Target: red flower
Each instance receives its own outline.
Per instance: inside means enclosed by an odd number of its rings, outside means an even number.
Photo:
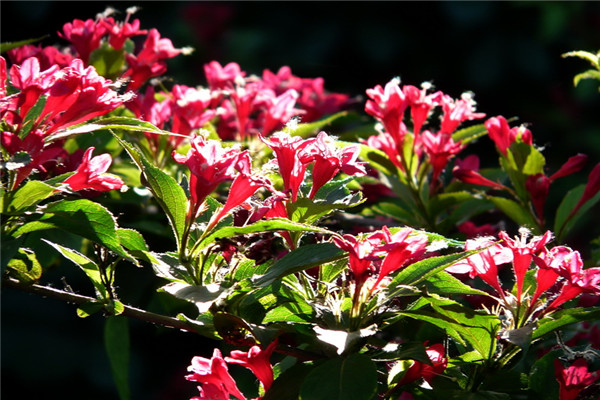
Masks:
[[[593,169],[588,176],[588,180],[585,187],[584,192],[581,197],[577,204],[570,213],[569,218],[575,214],[583,205],[597,194],[600,189],[600,163],[598,163]]]
[[[292,201],[296,202],[299,189],[304,179],[306,170],[308,163],[303,161],[306,147],[310,145],[315,139],[303,139],[297,136],[293,137],[283,131],[279,131],[271,135],[268,139],[261,136],[260,137],[275,154],[280,174],[283,180],[284,190],[289,193]]]
[[[501,116],[496,117],[492,117],[485,122],[485,126],[488,131],[488,135],[494,142],[499,151],[505,156],[507,151],[511,144],[519,140],[524,143],[532,146],[532,136],[530,131],[523,126],[510,128],[505,118]]]
[[[191,141],[191,146],[186,155],[179,154],[174,150],[172,156],[176,162],[187,165],[190,170],[190,193],[191,197],[190,206],[188,212],[188,218],[195,219],[200,208],[207,196],[215,190],[220,183],[234,179],[240,170],[245,165],[240,163],[240,158],[248,151],[241,152],[239,147],[235,147],[223,148],[220,141],[212,140],[207,140],[200,136],[194,136]],[[244,171],[246,174],[250,171]]]
[[[472,169],[468,169],[457,167],[453,168],[453,176],[457,179],[463,182],[472,184],[477,185],[487,186],[495,189],[504,190],[508,190],[507,187],[499,183],[490,180],[484,177],[480,174]]]
[[[485,249],[466,258],[445,269],[449,273],[469,273],[471,278],[478,276],[495,290],[502,297],[504,297],[504,292],[500,284],[498,277],[498,269],[497,265],[507,263],[513,260],[512,252],[507,248],[501,246],[488,237],[484,237],[465,241],[465,251],[475,250],[485,248]]]
[[[587,364],[585,360],[581,358],[577,358],[569,368],[565,368],[559,360],[554,360],[555,372],[555,376],[560,385],[559,400],[575,400],[578,396],[580,392],[588,386],[594,383],[600,376],[599,371],[589,372]]]
[[[366,101],[365,111],[370,115],[376,118],[383,126],[385,131],[389,133],[394,138],[395,142],[401,144],[403,140],[406,130],[403,122],[404,112],[409,104],[404,93],[399,86],[399,79],[395,78],[386,84],[385,89],[378,85],[371,89],[367,89],[366,93],[370,99]]]
[[[85,152],[81,163],[76,172],[64,181],[73,191],[88,189],[99,191],[107,191],[119,189],[125,184],[120,178],[112,175],[105,174],[112,162],[111,155],[106,153],[98,156],[92,157],[94,147],[90,147]]]
[[[265,391],[268,390],[273,382],[273,368],[269,360],[277,345],[278,340],[274,340],[267,348],[263,350],[257,345],[251,347],[248,352],[239,351],[235,350],[230,352],[230,357],[226,357],[225,361],[229,363],[238,364],[250,369],[262,384]]]
[[[465,235],[469,239],[471,239],[482,236],[493,236],[497,235],[497,228],[490,224],[486,224],[478,226],[473,223],[474,222],[469,221],[465,221],[465,222],[457,226],[458,230]]]
[[[434,344],[426,349],[427,355],[431,362],[431,365],[415,360],[413,364],[408,369],[398,384],[403,385],[413,382],[422,378],[427,382],[431,384],[431,383],[435,377],[443,373],[447,366],[447,360],[445,356],[445,347],[441,344]]]
[[[516,281],[517,289],[517,299],[520,301],[522,293],[524,279],[532,261],[533,257],[545,250],[545,246],[552,238],[552,232],[548,231],[542,236],[534,237],[527,243],[528,230],[522,229],[520,231],[521,236],[514,239],[510,238],[505,231],[501,231],[498,236],[503,240],[504,246],[510,248],[513,254],[513,269]]]
[[[267,136],[275,130],[279,129],[293,117],[304,113],[304,111],[296,108],[294,108],[299,95],[297,91],[291,89],[278,96],[270,89],[264,89],[259,92],[255,100],[257,106],[263,110],[262,115],[262,135]]]
[[[111,17],[100,20],[100,22],[106,29],[109,35],[109,43],[114,49],[121,50],[126,40],[134,36],[145,34],[149,31],[139,29],[140,25],[140,21],[137,19],[130,23],[129,18],[135,9],[128,9],[128,11],[124,22],[118,23]]]
[[[50,68],[54,65],[58,65],[61,69],[69,65],[73,59],[72,55],[68,53],[62,52],[54,46],[49,46],[43,47],[40,45],[25,45],[14,49],[9,50],[7,53],[13,64],[22,64],[27,58],[34,57],[38,59],[40,65],[40,69],[45,70]]]
[[[434,134],[429,131],[424,131],[421,137],[421,139],[425,152],[428,156],[433,169],[432,180],[432,185],[437,182],[439,176],[446,166],[450,158],[459,153],[463,147],[460,142],[454,142],[451,135],[446,133],[442,133]]]
[[[100,42],[102,38],[107,32],[107,28],[100,21],[96,21],[89,19],[85,21],[76,19],[71,23],[65,23],[63,26],[63,31],[58,33],[59,36],[69,41],[73,46],[82,60],[87,63],[92,52],[100,47]]]
[[[218,349],[214,349],[213,356],[209,359],[197,356],[193,358],[191,364],[187,370],[193,373],[184,377],[188,380],[202,383],[204,391],[202,398],[228,399],[229,395],[233,395],[239,400],[246,400],[245,396],[241,393],[232,377],[229,373],[226,363]],[[204,395],[210,395],[210,397],[204,397]]]
[[[335,141],[328,135],[324,132],[320,132],[314,141],[306,148],[306,152],[304,157],[302,157],[301,162],[307,164],[313,161],[315,162],[312,172],[313,182],[309,198],[313,199],[319,189],[333,178],[341,170],[344,174],[362,176],[366,174],[365,167],[366,163],[357,161],[360,150],[359,146],[348,146],[341,149],[335,145]]]
[[[204,65],[204,71],[210,90],[223,90],[225,89],[230,90],[235,88],[237,82],[243,81],[245,74],[237,63],[233,62],[229,63],[223,67],[216,61],[212,61],[209,63]]]
[[[183,85],[174,85],[172,89],[172,95],[173,99],[171,107],[173,120],[171,131],[183,135],[189,135],[193,129],[197,129],[202,127],[209,121],[216,116],[216,111],[208,108],[211,101],[211,95],[209,90],[203,89],[197,89]],[[180,138],[173,143],[174,148],[181,142],[182,138]]]
[[[411,113],[411,117],[413,124],[413,133],[415,137],[419,136],[422,127],[428,118],[432,109],[440,104],[444,94],[440,91],[430,94],[426,94],[431,85],[424,83],[421,90],[414,86],[409,85],[403,86],[403,91],[410,105]]]
[[[441,125],[441,132],[443,133],[450,134],[454,132],[461,123],[467,120],[479,119],[485,117],[485,113],[475,113],[475,102],[472,97],[472,93],[463,93],[460,100],[455,100],[447,96],[443,96],[441,100],[443,112],[443,115]]]
[[[404,167],[402,163],[402,143],[396,143],[393,137],[389,133],[385,132],[382,132],[378,135],[374,135],[369,137],[366,142],[367,145],[376,149],[378,149],[384,152],[392,163],[401,170],[404,170]]]

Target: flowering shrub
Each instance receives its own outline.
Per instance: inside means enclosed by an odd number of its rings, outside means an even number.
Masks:
[[[366,90],[364,110],[352,110],[348,95],[326,91],[322,78],[299,78],[287,67],[255,76],[234,63],[209,62],[204,69],[205,86],[166,85],[167,59],[187,54],[154,29],[144,29],[129,9],[122,23],[106,13],[94,19],[71,21],[57,34],[71,46],[64,48],[37,46],[28,42],[3,45],[0,61],[0,108],[2,135],[2,285],[74,302],[82,318],[102,311],[106,317],[107,349],[121,398],[129,398],[126,358],[118,356],[119,333],[129,317],[184,330],[236,347],[226,356],[216,347],[211,358],[182,354],[182,363],[192,360],[184,380],[198,383],[199,399],[432,399],[443,398],[502,399],[589,399],[598,397],[598,342],[592,341],[599,317],[600,268],[568,245],[567,238],[600,199],[600,163],[590,169],[588,183],[568,190],[557,210],[550,212],[545,205],[553,181],[586,169],[587,155],[573,155],[556,171],[546,172],[546,161],[529,128],[502,117],[477,112],[473,94],[467,92],[457,99],[427,85],[401,85],[398,78]],[[160,290],[194,305],[197,312],[159,315],[122,302],[114,276],[129,264],[140,267],[160,281]],[[92,297],[52,288],[38,255],[49,247],[81,268],[96,290]],[[141,231],[120,225],[120,204],[139,204],[140,217],[157,222],[169,236],[169,252],[152,248]],[[482,169],[477,154],[468,154],[469,145],[481,139],[497,149],[498,166]],[[232,364],[247,368],[256,378],[255,390],[238,387]],[[35,242],[33,232],[63,231],[70,239]],[[570,53],[591,60],[598,67],[598,55],[580,52]],[[496,218],[483,225],[476,223],[481,216]],[[148,211],[148,204],[161,209],[159,216]],[[329,128],[342,130],[339,137],[327,132]],[[143,37],[137,49],[132,38]]]

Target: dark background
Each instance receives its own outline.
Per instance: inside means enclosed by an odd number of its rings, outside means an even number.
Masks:
[[[571,78],[589,67],[585,61],[574,58],[561,58],[561,54],[573,50],[596,51],[600,49],[600,2],[216,2],[18,2],[1,0],[1,42],[16,41],[50,34],[42,43],[67,45],[56,33],[66,21],[93,18],[109,5],[123,12],[135,4],[142,9],[133,17],[140,19],[142,29],[157,28],[163,37],[170,38],[176,47],[192,46],[197,50],[190,56],[180,56],[170,60],[168,73],[177,82],[193,86],[205,84],[202,65],[214,59],[223,64],[234,60],[248,73],[260,74],[265,67],[274,71],[287,64],[295,75],[302,77],[324,77],[326,89],[363,97],[366,89],[399,76],[404,84],[418,85],[424,81],[432,81],[436,88],[458,98],[463,91],[474,91],[479,111],[491,116],[517,117],[532,130],[535,144],[544,148],[550,175],[571,155],[582,152],[591,156],[587,168],[579,174],[555,183],[548,203],[555,206],[565,190],[583,182],[594,164],[600,161],[600,131],[598,127],[600,96],[597,82],[584,81],[575,89]],[[2,289],[2,395],[12,398],[110,399],[116,396],[102,342],[103,317],[77,318],[73,307],[56,301]],[[132,399],[185,399],[197,393],[194,384],[183,379],[187,365],[193,355],[210,356],[212,343],[195,336],[131,321],[132,347]],[[128,302],[141,306],[165,302],[160,296],[145,298],[143,293],[153,289],[144,272],[126,267],[121,274],[125,286],[137,281],[138,285],[124,288],[131,292]]]

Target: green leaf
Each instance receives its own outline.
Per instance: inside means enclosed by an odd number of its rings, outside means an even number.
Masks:
[[[316,201],[309,198],[301,198],[288,206],[288,212],[292,221],[293,221],[305,224],[313,224],[323,217],[335,210],[341,210],[356,206],[364,201],[361,192],[358,192],[354,194],[349,194],[343,199],[336,202],[326,202]],[[331,197],[334,197],[333,193]]]
[[[600,58],[599,54],[595,54],[590,52],[584,51],[572,51],[570,52],[564,53],[561,55],[563,58],[570,57],[577,57],[586,60],[593,66],[596,68],[600,69]]]
[[[90,301],[82,304],[78,307],[76,312],[79,317],[84,318],[85,318],[91,315],[104,309],[104,305],[102,302],[96,301]]]
[[[147,261],[151,263],[155,274],[159,277],[175,282],[182,282],[193,283],[193,279],[189,274],[186,268],[181,263],[177,255],[172,253],[164,253],[144,252],[143,254]]]
[[[195,304],[201,314],[202,313],[207,312],[215,302],[226,299],[229,294],[233,292],[233,288],[214,283],[202,286],[198,286],[180,282],[172,282],[161,288],[160,290],[168,293],[176,297]]]
[[[374,168],[379,171],[388,176],[396,176],[398,172],[397,167],[392,163],[384,152],[378,149],[376,149],[364,144],[359,144],[361,150],[360,153],[360,158],[364,161],[368,162],[370,167]]]
[[[462,294],[467,295],[476,295],[489,296],[489,294],[483,291],[471,287],[462,282],[450,274],[444,271],[441,271],[436,274],[431,276],[424,281],[425,289],[430,293],[434,293],[440,295]]]
[[[59,139],[63,139],[73,135],[92,132],[100,130],[113,129],[137,132],[151,132],[156,134],[171,135],[177,135],[173,133],[165,131],[148,122],[135,118],[118,116],[101,119],[90,123],[86,122],[54,133],[45,138],[45,142],[51,142]]]
[[[339,119],[348,115],[348,111],[342,111],[326,117],[320,120],[307,123],[302,123],[298,124],[297,128],[292,130],[286,127],[282,130],[289,132],[293,136],[299,136],[304,138],[308,137]]]
[[[571,213],[579,201],[585,189],[585,185],[580,185],[569,191],[562,200],[557,210],[554,227],[557,238],[559,242],[563,240],[566,235],[572,230],[574,226],[587,212],[593,206],[600,201],[600,192],[583,204],[577,212],[571,216]]]
[[[131,251],[133,250],[140,251],[150,251],[142,235],[138,232],[134,230],[130,229],[118,228],[117,233],[119,240],[122,246]]]
[[[559,311],[538,321],[537,329],[534,330],[532,334],[532,340],[537,339],[564,326],[584,321],[596,321],[600,320],[600,307],[592,307],[582,308],[576,307],[578,308],[570,308]]]
[[[216,240],[254,233],[282,231],[299,232],[308,232],[333,233],[325,229],[297,222],[282,218],[273,218],[266,220],[261,220],[249,225],[243,226],[229,226],[218,229],[202,239],[195,247],[196,247],[198,251],[215,242]]]
[[[343,258],[347,254],[332,243],[320,243],[302,246],[290,252],[274,263],[264,275],[255,277],[253,280],[255,285],[262,287],[267,286],[277,280],[282,278],[287,275]]]
[[[104,42],[101,47],[93,51],[90,55],[89,64],[94,66],[98,74],[106,78],[113,80],[119,76],[125,63],[125,52],[123,49],[117,50],[111,47],[108,42]]]
[[[44,110],[46,104],[47,96],[41,95],[34,105],[28,110],[26,115],[23,120],[19,134],[19,138],[24,139],[29,134],[31,130],[39,121],[41,114]]]
[[[374,363],[368,356],[361,354],[352,354],[345,358],[335,358],[327,361],[313,369],[306,377],[300,389],[300,400],[371,400],[375,395],[377,387],[377,371]]]
[[[23,242],[23,238],[14,238],[5,234],[2,232],[0,239],[1,246],[0,257],[0,274],[3,274],[9,262],[19,251],[21,247]]]
[[[276,378],[272,385],[261,400],[298,400],[301,386],[305,378],[312,370],[312,366],[305,364],[297,364],[286,370]]]
[[[392,298],[396,296],[398,292],[402,290],[402,286],[413,286],[459,261],[469,256],[478,252],[480,250],[474,250],[465,252],[457,253],[441,256],[430,257],[409,265],[398,273],[392,280],[386,289],[387,297]]]
[[[495,206],[517,224],[529,228],[534,232],[539,234],[539,230],[535,221],[529,212],[522,206],[513,200],[496,196],[486,196],[486,198],[492,202]]]
[[[37,38],[24,40],[16,42],[8,42],[0,43],[0,53],[4,53],[10,50],[27,45],[28,44],[32,44],[40,41],[48,37],[49,37],[49,35],[45,35]]]
[[[187,207],[188,201],[184,191],[171,176],[154,166],[130,144],[119,139],[119,140],[143,174],[147,185],[166,214],[175,235],[177,243],[177,248],[180,249],[181,243],[185,229],[186,222]]]
[[[14,257],[7,263],[7,267],[11,274],[17,278],[21,282],[28,284],[34,283],[36,281],[42,276],[42,268],[34,252],[29,249],[20,248]],[[4,252],[4,246],[2,251]]]
[[[313,319],[313,308],[307,303],[299,301],[288,301],[268,311],[263,319],[262,323],[277,322],[288,322],[311,323]]]
[[[106,319],[104,334],[104,340],[105,346],[110,363],[114,381],[116,385],[121,400],[127,400],[131,398],[129,384],[129,359],[130,353],[129,332],[128,321],[126,317],[120,316],[111,316]]]
[[[120,256],[136,263],[136,262],[123,248],[117,235],[116,224],[114,216],[104,207],[96,203],[86,199],[78,199],[74,200],[62,200],[48,204],[36,221],[29,222],[20,227],[15,233],[16,237],[29,233],[41,230],[56,228],[64,230],[86,238],[103,246]]]
[[[555,349],[546,354],[536,361],[531,368],[529,376],[529,389],[536,394],[535,398],[541,400],[552,400],[556,399],[559,391],[559,385],[556,379],[554,361],[563,354],[561,349]]]
[[[108,300],[109,298],[108,290],[103,283],[100,270],[97,264],[84,255],[75,250],[67,248],[61,245],[42,239],[45,242],[57,250],[60,254],[80,267],[85,273],[93,284],[97,294],[102,300]]]
[[[454,142],[461,141],[463,145],[475,140],[487,134],[487,129],[484,124],[479,124],[471,126],[456,131],[452,134],[452,138]]]
[[[20,215],[31,208],[52,195],[56,190],[55,188],[40,181],[31,180],[27,182],[15,191],[5,193],[6,201],[3,197],[2,213],[9,215]]]

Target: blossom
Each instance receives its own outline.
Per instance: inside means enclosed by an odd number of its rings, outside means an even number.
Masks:
[[[273,368],[269,360],[279,341],[275,340],[263,350],[257,345],[253,346],[246,352],[235,350],[230,352],[230,357],[226,357],[225,361],[229,363],[238,364],[250,369],[262,384],[265,391],[268,390],[273,382]]]
[[[307,162],[303,162],[305,149],[308,146],[315,140],[313,139],[303,139],[299,137],[293,137],[282,130],[271,135],[268,139],[260,136],[267,146],[272,149],[275,154],[280,174],[283,180],[284,191],[289,192],[293,202],[297,201],[298,191],[304,179],[307,166]]]
[[[532,136],[530,131],[523,126],[510,128],[506,119],[501,116],[493,117],[487,120],[484,124],[488,132],[489,137],[493,140],[501,154],[505,156],[510,145],[518,140],[529,145],[532,145]]]
[[[344,174],[362,176],[366,174],[365,167],[366,163],[357,161],[360,150],[359,146],[349,146],[342,148],[337,147],[334,140],[324,132],[320,132],[314,141],[306,148],[306,152],[301,161],[303,163],[315,162],[312,172],[313,180],[312,186],[309,198],[313,198],[321,187],[333,178],[341,170]]]
[[[63,183],[68,185],[74,191],[78,191],[88,189],[99,191],[107,191],[119,189],[125,184],[120,178],[106,173],[112,162],[112,157],[107,153],[92,157],[94,147],[90,147],[85,152],[81,163],[74,174],[67,178]]]
[[[490,224],[485,224],[478,226],[471,221],[466,221],[456,227],[461,233],[465,234],[468,239],[472,239],[481,236],[493,236],[497,234],[497,228]]]
[[[513,256],[511,251],[497,243],[488,237],[480,237],[482,238],[470,239],[465,242],[465,251],[477,250],[484,249],[472,255],[471,255],[447,268],[446,271],[452,273],[469,273],[471,278],[478,276],[491,287],[495,289],[500,296],[504,298],[504,292],[500,284],[498,277],[498,265],[507,263],[513,260]]]
[[[582,358],[578,358],[566,369],[559,360],[554,360],[555,376],[560,385],[559,400],[575,400],[583,389],[592,384],[600,377],[599,371],[589,372],[586,361]]]
[[[204,71],[210,90],[216,90],[233,89],[238,82],[244,79],[245,74],[237,63],[231,62],[224,66],[222,66],[218,61],[212,61],[209,63],[204,65]]]
[[[401,229],[393,235],[385,225],[381,231],[383,235],[382,239],[385,243],[379,248],[386,253],[379,270],[378,277],[371,289],[372,293],[384,278],[388,276],[390,273],[403,268],[408,264],[415,261],[425,253],[428,241],[427,236],[422,234],[415,234],[415,231],[409,228]]]
[[[205,398],[228,399],[229,395],[233,395],[239,400],[247,400],[237,386],[232,376],[229,374],[226,362],[219,350],[215,348],[212,357],[209,359],[197,356],[192,359],[191,364],[187,370],[193,374],[186,375],[184,379],[202,383],[204,392],[201,399]]]
[[[486,178],[479,173],[474,170],[460,167],[455,167],[453,170],[453,176],[457,179],[463,182],[471,184],[478,185],[487,186],[495,189],[504,190],[508,190],[507,187],[497,182],[492,181]]]
[[[208,109],[211,99],[210,91],[203,89],[198,89],[182,85],[174,85],[172,89],[172,94],[173,100],[171,104],[172,118],[172,125],[171,130],[182,135],[189,135],[193,129],[200,128],[216,116],[216,110]],[[181,141],[180,139],[173,144],[175,148]]]
[[[503,242],[503,246],[510,248],[513,254],[513,269],[516,281],[517,289],[517,298],[520,302],[525,275],[529,268],[533,258],[544,250],[544,246],[552,239],[552,231],[547,231],[541,236],[534,237],[527,242],[528,231],[525,229],[520,229],[520,236],[513,239],[509,237],[505,231],[501,231],[498,236]]]
[[[46,70],[54,65],[58,65],[61,69],[70,64],[74,57],[69,53],[60,50],[54,46],[47,46],[43,47],[40,45],[25,45],[6,51],[12,63],[18,65],[22,64],[27,58],[34,57],[38,59],[41,69]]]
[[[270,89],[266,89],[260,91],[255,100],[259,108],[263,109],[262,116],[262,135],[267,136],[276,129],[279,129],[294,116],[303,114],[302,110],[295,108],[296,101],[299,95],[297,91],[291,89],[278,96]]]
[[[383,151],[394,165],[400,169],[404,171],[404,167],[402,163],[402,143],[397,143],[392,136],[388,133],[384,131],[376,135],[371,136],[367,139],[366,144],[371,147]]]
[[[431,361],[431,365],[415,360],[411,366],[407,370],[398,384],[403,385],[413,382],[422,378],[428,383],[431,383],[436,376],[443,373],[447,366],[447,359],[445,356],[445,347],[441,344],[435,344],[426,348],[426,352],[429,359]]]
[[[600,163],[598,163],[592,170],[589,175],[584,191],[581,197],[576,205],[570,213],[569,217],[573,216],[583,205],[597,194],[600,189]]]
[[[416,137],[420,134],[422,126],[428,118],[433,108],[441,104],[441,101],[443,97],[443,93],[439,91],[431,94],[426,94],[431,85],[424,83],[421,90],[411,85],[405,85],[402,89],[410,105],[411,118],[413,123],[413,133]]]
[[[148,30],[140,30],[140,22],[137,18],[130,23],[129,20],[132,12],[128,12],[124,21],[120,23],[114,21],[112,17],[101,19],[100,22],[106,29],[106,30],[109,35],[109,43],[115,50],[121,50],[126,40],[134,36],[139,35],[146,34]]]
[[[450,158],[461,151],[463,147],[460,142],[454,142],[450,134],[442,133],[434,134],[429,131],[424,131],[421,137],[422,144],[425,152],[428,156],[433,169],[432,182],[437,182],[439,176],[446,166]]]
[[[453,133],[461,123],[467,120],[479,119],[485,117],[485,113],[478,113],[474,112],[475,108],[475,102],[471,93],[463,93],[460,100],[455,100],[447,96],[442,96],[441,100],[443,112],[441,127],[441,132],[448,134]]]
[[[218,185],[225,181],[234,179],[240,169],[246,165],[240,162],[240,158],[248,151],[241,152],[239,147],[235,147],[223,148],[220,141],[212,140],[206,140],[201,136],[195,135],[191,141],[191,147],[185,155],[179,154],[174,150],[172,154],[175,161],[179,163],[184,164],[190,169],[190,193],[191,197],[190,206],[188,212],[188,218],[195,219],[200,208],[206,197],[216,189]]]
[[[63,31],[58,33],[59,36],[69,41],[73,46],[82,60],[86,63],[89,61],[89,57],[92,52],[100,47],[100,42],[102,38],[107,32],[106,26],[99,21],[88,19],[84,21],[79,19],[76,19],[71,22],[63,24]]]
[[[405,95],[399,86],[399,79],[396,78],[387,83],[384,89],[379,85],[365,91],[369,99],[365,105],[365,111],[382,123],[384,130],[390,134],[398,144],[403,143],[404,134],[406,132],[403,121],[404,113],[409,103]]]

